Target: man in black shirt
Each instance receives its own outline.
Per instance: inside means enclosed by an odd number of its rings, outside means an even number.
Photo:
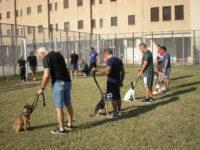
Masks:
[[[71,51],[70,61],[69,59],[70,71],[71,79],[73,79],[73,72],[75,72],[75,79],[77,79],[78,66],[77,63],[78,65],[78,60],[79,58],[77,54],[76,54],[74,50]]]
[[[30,55],[28,58],[29,63],[31,71],[32,71],[32,78],[35,82],[35,79],[36,81],[35,74],[37,67],[37,58],[38,57],[34,56],[34,52],[32,51],[31,50]]]
[[[59,52],[49,51],[44,47],[40,47],[39,49],[38,47],[38,53],[39,57],[43,60],[44,72],[42,80],[41,88],[38,91],[38,95],[42,94],[48,82],[49,78],[50,74],[51,75],[52,83],[53,97],[57,113],[58,122],[59,122],[60,127],[61,128],[50,131],[53,133],[60,134],[66,133],[64,129],[72,130],[72,123],[73,111],[71,103],[71,82],[67,67],[65,61],[63,57]],[[63,102],[67,110],[68,123],[64,128],[64,119],[63,106]]]
[[[17,63],[18,63],[18,66],[20,75],[22,82],[26,82],[26,72],[25,61],[23,56],[21,56]]]

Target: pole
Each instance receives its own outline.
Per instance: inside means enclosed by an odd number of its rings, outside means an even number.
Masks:
[[[27,44],[25,36],[24,39],[24,51],[26,64],[26,79],[28,76],[28,69],[27,56]]]
[[[135,37],[134,36],[135,36],[133,32],[133,65],[134,67],[134,55],[135,57],[134,53],[134,49],[135,41]]]
[[[184,45],[184,32],[183,30],[182,42],[183,54],[183,66],[185,63],[184,61],[185,57],[185,53],[184,55],[185,50]]]

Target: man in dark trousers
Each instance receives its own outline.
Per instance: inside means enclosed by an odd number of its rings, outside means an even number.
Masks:
[[[124,68],[122,61],[118,58],[113,56],[112,51],[108,49],[104,50],[104,56],[107,60],[107,65],[106,70],[96,69],[98,68],[93,68],[93,72],[94,71],[100,72],[107,75],[107,93],[106,100],[111,101],[112,101],[113,110],[113,114],[109,115],[110,118],[118,118],[118,115],[121,115],[121,104],[120,87],[124,86],[123,85],[123,82],[125,73]]]
[[[90,54],[89,59],[90,73],[92,68],[96,68],[98,61],[98,56],[97,51],[96,53],[93,47],[91,47],[91,51]]]
[[[26,82],[26,66],[25,68],[26,61],[25,61],[23,56],[21,56],[18,61],[17,64],[18,62],[18,66],[20,75],[22,82]]]
[[[73,72],[75,72],[75,79],[77,79],[78,65],[78,61],[79,57],[78,56],[73,49],[71,52],[70,61],[69,59],[70,71],[71,79],[73,79]]]
[[[65,129],[72,130],[72,123],[73,111],[71,103],[71,82],[70,77],[65,61],[63,57],[59,52],[49,51],[44,47],[40,47],[37,51],[40,58],[42,59],[44,68],[44,72],[40,89],[39,88],[38,93],[39,95],[43,93],[46,86],[48,82],[50,75],[52,80],[52,85],[53,97],[56,109],[57,115],[58,120],[60,128],[51,131],[52,133],[57,134],[62,134],[66,133]],[[68,123],[64,128],[64,119],[63,104],[64,104],[67,110]]]
[[[142,67],[138,68],[140,78],[141,77],[143,77],[144,82],[144,86],[146,89],[146,96],[145,100],[141,101],[144,103],[150,103],[152,100],[153,102],[152,93],[153,80],[154,74],[153,57],[151,52],[147,49],[146,44],[142,43],[139,46],[140,51],[143,53],[142,61],[141,66]]]
[[[31,50],[30,55],[28,58],[29,63],[32,74],[32,78],[35,82],[35,79],[36,81],[35,74],[37,67],[37,58],[38,57],[34,56],[34,52],[32,51]]]

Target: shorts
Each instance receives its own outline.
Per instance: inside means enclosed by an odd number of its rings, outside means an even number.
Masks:
[[[120,92],[120,86],[118,84],[114,83],[108,81],[107,84],[107,91],[106,100],[109,101],[120,100],[121,99]]]
[[[144,75],[143,79],[144,83],[144,87],[147,88],[152,88],[153,84],[153,80],[154,74],[153,72],[152,74]]]
[[[35,72],[37,68],[37,66],[30,66],[31,71],[34,71]]]
[[[162,63],[158,63],[158,70],[159,72],[163,72],[162,67]]]
[[[167,67],[166,74],[163,73],[163,78],[165,79],[169,78],[171,70],[170,66],[168,69]]]
[[[54,103],[56,108],[63,108],[63,102],[65,106],[67,106],[71,105],[71,82],[57,81],[53,84],[52,88],[53,90],[53,95]]]
[[[75,71],[79,70],[78,69],[78,66],[75,64],[71,64],[70,66],[70,70]]]

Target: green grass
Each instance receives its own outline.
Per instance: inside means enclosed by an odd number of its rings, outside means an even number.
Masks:
[[[77,80],[72,80],[72,100],[74,111],[74,125],[77,129],[69,132],[67,135],[54,135],[49,131],[58,127],[54,105],[52,98],[51,85],[49,84],[45,91],[46,103],[46,107],[43,108],[41,98],[30,120],[32,127],[30,131],[22,132],[16,134],[11,131],[13,123],[18,116],[22,111],[24,104],[32,104],[41,81],[31,82],[23,84],[16,77],[0,80],[0,150],[29,149],[37,150],[42,149],[67,149],[94,150],[98,149],[109,150],[113,149],[120,150],[134,149],[159,150],[171,149],[188,150],[199,150],[200,146],[200,68],[189,66],[184,67],[180,66],[172,69],[170,90],[166,95],[154,97],[156,100],[150,104],[141,104],[140,101],[145,95],[142,81],[139,81],[136,88],[136,96],[137,102],[122,103],[123,115],[118,119],[109,119],[105,117],[91,117],[88,115],[92,114],[97,103],[100,98],[100,94],[92,78],[84,78],[80,76]],[[130,82],[136,79],[136,67],[127,66],[124,86],[121,90],[122,98],[129,87]],[[98,75],[97,78],[102,88],[106,89],[106,76]],[[111,105],[109,103],[109,111],[112,111]],[[41,78],[41,73],[37,76]]]

